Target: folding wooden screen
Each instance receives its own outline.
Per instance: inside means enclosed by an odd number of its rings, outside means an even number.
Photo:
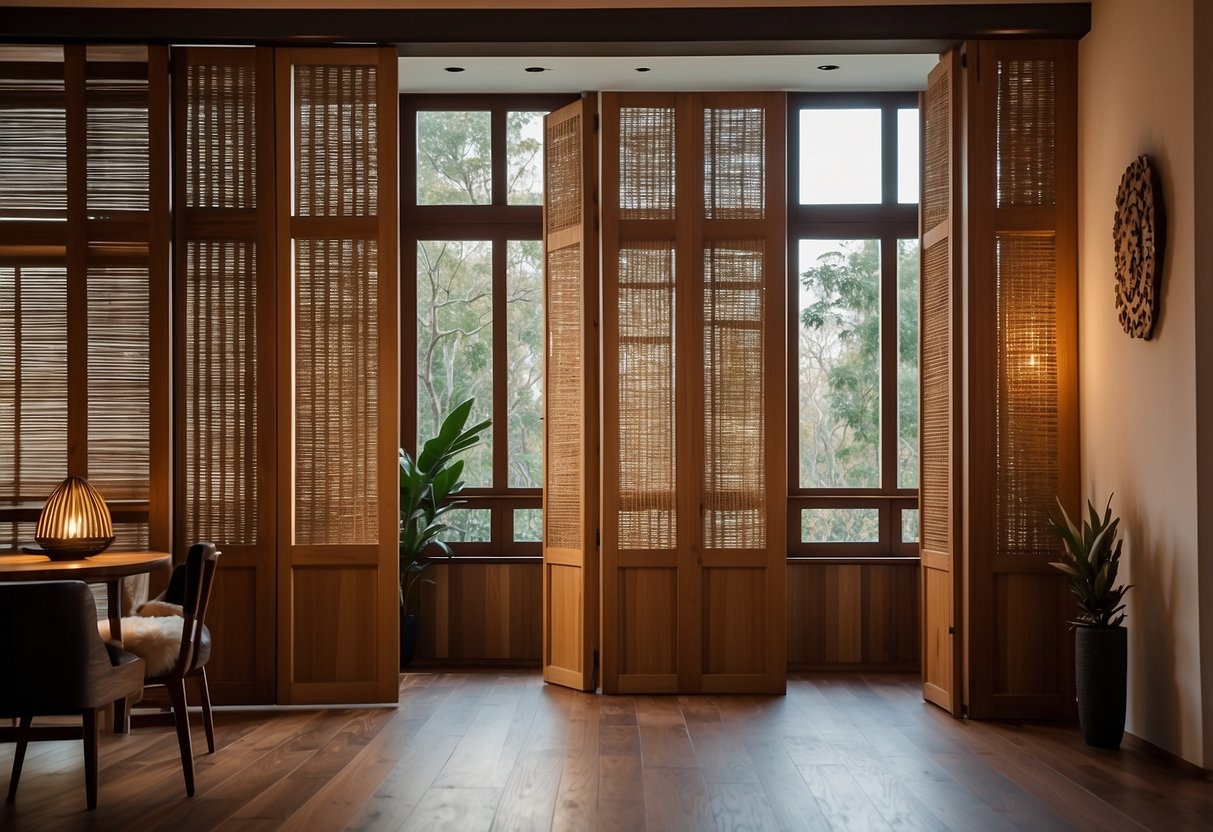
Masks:
[[[278,263],[278,697],[281,702],[396,701],[398,681],[397,499],[397,438],[399,433],[397,289],[397,95],[395,50],[369,49],[283,49],[276,52]]]
[[[170,548],[169,234],[169,88],[167,51],[160,46],[4,46],[0,54],[0,321],[0,546],[28,543],[43,500],[67,474],[88,477],[112,506],[118,547]]]
[[[782,94],[604,94],[602,101],[603,396],[602,419],[603,688],[607,692],[783,691],[786,682],[785,573],[785,340],[785,106]]]
[[[174,321],[176,396],[176,551],[184,552],[192,541],[211,540],[224,552],[207,621],[218,646],[208,667],[213,698],[218,702],[265,703],[275,702],[276,599],[275,354],[275,210],[273,50],[260,48],[183,48],[174,50],[174,198],[176,223]]]
[[[543,602],[543,663],[545,680],[582,690],[594,690],[599,627],[598,534],[598,231],[595,199],[597,159],[595,99],[587,97],[546,116],[544,205],[545,277],[544,301],[545,327]]]

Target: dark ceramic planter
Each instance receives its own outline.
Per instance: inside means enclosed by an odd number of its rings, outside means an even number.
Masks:
[[[400,665],[402,669],[408,666],[414,658],[417,644],[418,626],[417,616],[413,614],[401,614],[400,619]]]
[[[1079,625],[1076,629],[1076,650],[1075,654],[1076,686],[1080,723],[1084,742],[1093,747],[1113,749],[1120,747],[1124,730],[1126,707],[1127,631],[1124,627],[1108,628],[1095,628]]]

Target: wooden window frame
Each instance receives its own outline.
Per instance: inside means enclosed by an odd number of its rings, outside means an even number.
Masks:
[[[462,559],[502,561],[517,560],[534,561],[542,555],[540,541],[517,542],[513,541],[513,509],[522,508],[542,509],[542,488],[513,488],[508,486],[508,398],[506,394],[506,276],[508,240],[542,240],[542,205],[509,205],[508,200],[506,134],[507,112],[550,112],[578,99],[577,94],[512,95],[444,95],[408,94],[400,96],[400,248],[402,289],[400,297],[400,321],[409,323],[401,338],[401,447],[415,453],[417,428],[416,337],[412,322],[416,321],[417,244],[422,240],[487,241],[493,243],[492,320],[503,324],[492,326],[492,362],[493,398],[491,416],[495,428],[493,447],[493,487],[466,489],[461,496],[465,509],[488,509],[491,513],[489,541],[452,543],[453,554]],[[488,111],[490,115],[492,157],[490,205],[417,205],[416,122],[418,112]]]
[[[897,483],[897,318],[897,241],[919,238],[919,203],[899,203],[897,168],[898,133],[897,112],[901,109],[919,109],[917,92],[882,92],[878,93],[806,93],[788,95],[788,431],[788,554],[790,558],[844,560],[852,558],[916,559],[919,545],[902,542],[902,510],[918,508],[918,488],[898,488]],[[877,239],[880,243],[880,316],[881,338],[880,371],[880,488],[804,488],[800,484],[798,340],[799,242],[804,239]],[[800,204],[800,111],[808,109],[877,109],[881,110],[881,202],[866,204]],[[801,509],[879,509],[879,542],[801,542]]]

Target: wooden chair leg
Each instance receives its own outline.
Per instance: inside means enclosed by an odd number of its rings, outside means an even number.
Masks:
[[[98,752],[100,724],[96,707],[83,711],[83,742],[87,806],[89,810],[95,809],[97,802],[98,772]]]
[[[187,795],[192,797],[195,792],[193,758],[184,678],[178,678],[169,681],[166,686],[172,705]]]
[[[208,683],[205,668],[199,668],[197,672],[198,684],[205,731],[209,754],[215,753],[214,727]]]
[[[15,797],[22,770],[25,753],[28,747],[32,716],[23,716],[20,720],[18,739],[15,751],[7,798],[7,802],[13,802]]]
[[[128,732],[128,718],[130,710],[128,701],[125,697],[114,701],[113,706],[113,711],[114,715],[113,726],[115,734],[123,734]]]

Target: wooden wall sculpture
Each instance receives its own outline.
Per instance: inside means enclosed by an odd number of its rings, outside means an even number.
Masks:
[[[1165,239],[1165,214],[1158,177],[1147,156],[1141,155],[1129,165],[1122,177],[1116,197],[1116,210],[1113,226],[1113,238],[1116,274],[1115,301],[1120,323],[1131,338],[1151,339],[1159,310],[1161,277]]]

